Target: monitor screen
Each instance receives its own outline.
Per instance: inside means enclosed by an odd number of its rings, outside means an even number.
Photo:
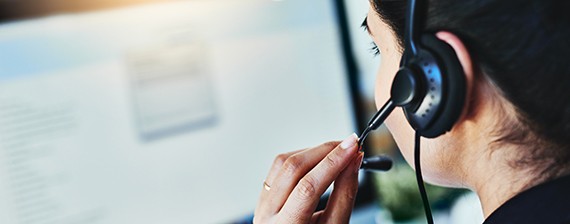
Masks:
[[[230,222],[253,212],[265,176],[276,154],[316,145],[326,141],[340,139],[355,131],[355,121],[334,1],[203,0],[149,2],[88,10],[51,13],[7,21],[0,24],[0,199],[0,223],[221,223]]]

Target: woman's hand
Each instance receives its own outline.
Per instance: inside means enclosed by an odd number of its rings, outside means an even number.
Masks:
[[[341,143],[337,142],[329,142],[313,148],[282,154],[276,157],[264,184],[255,212],[254,223],[258,224],[273,223],[348,223],[353,206],[358,186],[358,172],[363,156],[359,151],[357,136],[353,134]],[[332,183],[334,181],[334,189],[329,199],[326,209],[315,213],[320,197]]]

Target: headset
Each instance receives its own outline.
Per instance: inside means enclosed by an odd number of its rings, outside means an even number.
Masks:
[[[416,131],[415,140],[415,151],[414,156],[416,175],[428,223],[433,223],[431,212],[421,173],[420,154],[420,137],[435,138],[449,131],[459,118],[463,110],[466,96],[466,78],[462,67],[454,50],[446,43],[436,37],[434,33],[424,30],[427,12],[427,0],[408,0],[405,27],[405,49],[401,61],[400,68],[393,81],[391,88],[391,97],[385,104],[373,117],[365,130],[361,134],[359,142],[361,146],[370,132],[378,128],[396,107],[401,107],[409,124]],[[384,157],[383,159],[373,158],[363,160],[362,168],[380,170],[391,167],[391,160]]]

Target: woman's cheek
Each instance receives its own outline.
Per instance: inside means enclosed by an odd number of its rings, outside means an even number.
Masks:
[[[388,58],[382,57],[383,61],[382,59],[376,78],[375,89],[375,101],[377,109],[380,109],[387,101],[390,97],[390,90],[393,79],[399,67],[394,68],[394,66]]]
[[[396,108],[389,118],[385,122],[386,126],[392,135],[398,147],[404,158],[410,165],[413,164],[413,153],[414,135],[414,131],[409,124],[401,108]]]
[[[414,131],[408,123],[401,108],[396,108],[385,122],[385,125],[392,134],[397,144],[405,159],[411,164],[413,164],[413,149]],[[390,97],[390,90],[393,79],[399,68],[400,53],[397,55],[382,55],[382,61],[377,76],[375,88],[375,102],[378,109],[384,105]]]

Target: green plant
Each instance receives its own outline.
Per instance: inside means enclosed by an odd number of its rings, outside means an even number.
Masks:
[[[424,211],[416,180],[415,173],[411,167],[404,163],[397,163],[391,171],[384,173],[374,173],[373,177],[380,204],[388,210],[389,210],[394,221],[408,221],[424,215]],[[432,209],[443,209],[448,208],[453,201],[459,196],[465,192],[465,190],[451,189],[426,184],[426,188]]]

